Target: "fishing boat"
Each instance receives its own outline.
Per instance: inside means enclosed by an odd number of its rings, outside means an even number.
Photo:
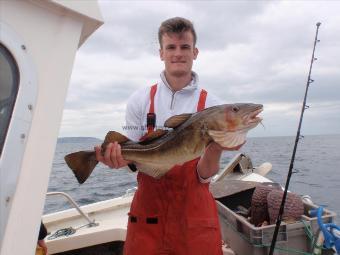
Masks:
[[[93,252],[99,250],[107,252],[97,254],[107,254],[114,249],[118,252],[122,249],[125,238],[129,211],[135,189],[129,189],[124,196],[79,207],[72,198],[65,193],[57,192],[47,193],[47,196],[63,196],[74,208],[46,215],[43,216],[43,221],[50,233],[46,240],[51,254],[64,254],[63,252],[76,250],[75,254],[86,254],[89,250]],[[228,188],[228,193],[236,193],[250,188],[249,182],[253,183],[254,181],[263,182],[270,182],[270,180],[262,176],[271,170],[271,163],[265,163],[258,168],[253,169],[249,158],[242,154],[238,154],[221,173],[215,177],[215,183],[224,180],[237,181],[239,182],[244,181],[245,185],[237,185],[232,189]]]
[[[98,27],[104,23],[96,1],[50,1],[33,0],[29,1],[0,1],[1,16],[0,21],[0,55],[1,71],[0,82],[0,244],[0,255],[34,254],[41,218],[50,233],[46,238],[49,254],[122,254],[124,242],[126,236],[127,216],[135,189],[127,190],[124,196],[79,207],[68,194],[59,192],[47,193],[47,197],[63,196],[74,208],[42,216],[47,187],[65,99],[76,51]],[[211,191],[215,196],[220,218],[224,254],[267,254],[269,241],[273,233],[274,225],[256,227],[236,210],[238,205],[249,206],[251,196],[259,183],[269,186],[276,186],[265,176],[271,169],[271,164],[266,162],[257,167],[253,167],[250,158],[243,154],[239,154],[212,180]],[[336,216],[332,211],[326,210],[316,215],[311,212],[318,207],[307,196],[303,200],[305,210],[302,221],[282,224],[275,254],[287,254],[293,250],[313,254],[334,254],[333,249],[321,250],[320,246],[325,243],[320,230],[323,224],[331,224]]]
[[[48,214],[43,216],[43,221],[49,231],[46,241],[51,254],[65,255],[70,254],[122,254],[123,249],[130,206],[135,189],[129,189],[124,196],[79,207],[67,193],[57,192],[47,193],[47,196],[63,196],[74,208]],[[278,186],[265,176],[272,168],[270,163],[266,162],[257,167],[253,167],[251,160],[247,155],[240,153],[235,156],[219,174],[214,177],[211,186],[211,191],[216,199],[218,208],[222,234],[224,244],[223,251],[225,255],[242,254],[268,254],[268,249],[275,226],[271,225],[262,227],[255,227],[246,218],[235,211],[236,205],[250,206],[251,197],[257,185],[265,183],[266,186]],[[317,250],[313,245],[319,234],[319,227],[317,223],[317,218],[309,215],[309,210],[318,208],[311,200],[309,196],[304,196],[303,201],[305,208],[305,214],[302,221],[282,225],[280,237],[275,254],[289,254],[292,250],[302,252],[306,254],[316,254]],[[336,216],[334,212],[324,209],[322,219],[324,223],[333,222]],[[315,237],[313,241],[307,236],[307,230]],[[320,254],[335,254],[329,251]]]

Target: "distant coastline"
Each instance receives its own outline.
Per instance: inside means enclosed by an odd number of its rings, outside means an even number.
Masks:
[[[296,135],[277,135],[261,136],[254,136],[250,134],[248,137],[249,138],[288,138],[290,137],[295,138]],[[305,137],[320,137],[325,136],[327,137],[332,136],[339,137],[340,135],[340,133],[336,133],[332,134],[301,134]]]
[[[95,137],[58,137],[57,143],[83,143],[87,142],[92,143],[101,143],[104,141],[100,139]],[[296,136],[288,135],[284,135],[280,136],[255,136],[249,136],[248,139],[257,139],[276,138],[292,138],[292,139]],[[314,137],[327,136],[325,137],[334,136],[340,136],[340,134],[308,134],[303,136],[308,137]]]
[[[95,143],[100,143],[103,141],[99,139],[94,137],[59,137],[57,141],[57,143],[82,143],[86,142],[90,143],[94,142]]]

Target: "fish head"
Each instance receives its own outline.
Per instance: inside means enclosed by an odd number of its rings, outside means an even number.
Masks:
[[[235,103],[237,104],[224,105],[224,112],[225,116],[224,126],[223,130],[230,132],[245,130],[249,130],[257,126],[262,120],[262,118],[258,116],[263,110],[263,105],[259,104],[245,103]]]
[[[257,126],[262,120],[262,118],[258,116],[263,110],[263,105],[259,104],[247,103],[237,103],[235,104],[228,104],[217,106],[216,110],[208,115],[211,121],[209,127],[208,133],[212,138],[215,142],[219,143],[223,147],[235,147],[242,144],[246,141],[246,135],[249,130]]]

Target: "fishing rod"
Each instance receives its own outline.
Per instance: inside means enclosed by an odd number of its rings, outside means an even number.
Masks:
[[[279,211],[279,213],[276,220],[276,225],[271,243],[269,255],[273,255],[277,238],[278,233],[282,219],[288,190],[289,185],[291,177],[293,170],[295,158],[297,147],[299,140],[303,137],[300,135],[300,131],[302,123],[304,112],[304,111],[310,107],[306,105],[306,103],[307,95],[310,84],[315,81],[311,78],[311,72],[314,61],[318,59],[314,57],[314,56],[316,45],[316,43],[320,41],[317,37],[318,37],[318,31],[321,24],[319,21],[316,25],[317,26],[316,31],[314,43],[312,56],[306,86],[302,108],[297,132],[293,151],[291,160],[287,177],[285,187],[281,204]]]

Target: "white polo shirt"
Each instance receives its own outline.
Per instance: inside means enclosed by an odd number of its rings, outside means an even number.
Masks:
[[[189,84],[179,91],[173,91],[167,82],[163,71],[160,75],[160,79],[157,83],[157,90],[154,99],[154,109],[156,116],[156,128],[162,128],[165,122],[168,118],[179,114],[196,112],[201,90],[202,89],[199,85],[198,75],[194,71],[192,76],[193,78]],[[150,91],[152,84],[142,88],[132,94],[128,100],[126,112],[126,125],[124,128],[128,137],[132,140],[137,141],[146,133],[147,115],[150,105]],[[206,108],[224,103],[208,91],[205,106]]]

